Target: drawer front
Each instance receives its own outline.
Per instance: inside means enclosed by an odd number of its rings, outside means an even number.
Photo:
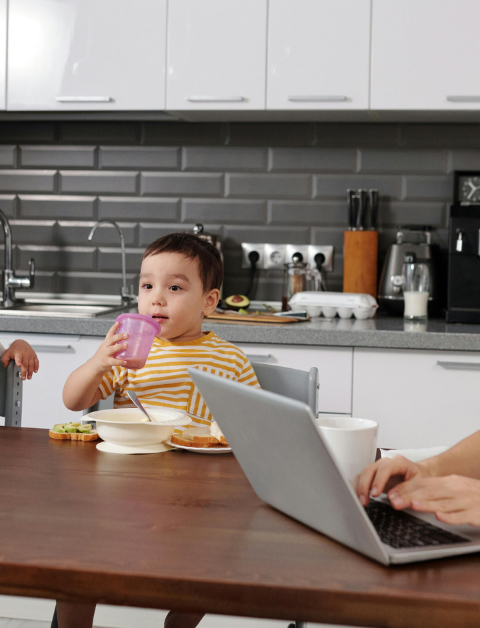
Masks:
[[[250,344],[236,343],[247,355],[255,369],[255,361],[264,362],[301,370],[308,370],[313,367],[317,367],[319,371],[319,380],[318,411],[325,413],[351,414],[352,368],[352,358],[353,350],[349,348],[334,348],[314,347],[299,345],[292,346],[269,344]]]
[[[480,428],[480,354],[467,352],[423,351],[355,349],[353,375],[353,415],[378,421],[380,425],[379,434],[379,446],[389,448],[414,448],[452,445]]]

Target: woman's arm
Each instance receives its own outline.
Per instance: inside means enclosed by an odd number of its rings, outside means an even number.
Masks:
[[[362,503],[367,505],[370,495],[375,497],[384,492],[389,492],[395,485],[406,482],[418,477],[440,477],[455,474],[480,480],[480,432],[476,432],[441,454],[416,464],[400,456],[396,456],[392,459],[381,459],[365,468],[355,480],[354,487]]]

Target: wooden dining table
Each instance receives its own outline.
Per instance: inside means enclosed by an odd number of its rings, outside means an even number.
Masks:
[[[145,455],[118,455],[97,451],[95,442],[49,440],[48,430],[8,427],[0,428],[0,594],[87,601],[109,604],[360,626],[421,627],[449,628],[480,625],[480,554],[403,566],[384,567],[272,509],[256,496],[233,454],[203,454],[179,451]]]

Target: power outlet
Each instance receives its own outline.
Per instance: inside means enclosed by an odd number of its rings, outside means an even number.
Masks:
[[[308,261],[308,245],[296,245],[286,244],[286,263],[289,263],[293,261],[293,256],[297,253],[299,253],[303,256],[301,261],[306,262]]]
[[[257,269],[274,269],[283,270],[284,264],[292,261],[292,258],[295,253],[299,253],[303,256],[303,261],[309,263],[312,268],[316,268],[315,257],[317,253],[321,253],[325,256],[325,260],[322,265],[322,269],[329,272],[333,270],[334,251],[334,247],[329,245],[302,245],[280,244],[258,243],[242,243],[242,268],[246,269],[251,267],[251,263],[248,256],[252,251],[256,251],[259,255],[259,259],[256,265]]]
[[[322,269],[328,272],[333,271],[334,247],[330,245],[308,245],[308,253],[306,261],[310,264],[311,268],[316,268],[315,257],[318,253],[322,253],[325,257],[325,260],[322,265]]]
[[[283,266],[286,260],[286,245],[270,244],[265,244],[265,264],[263,268],[268,269],[278,269],[283,270]]]
[[[265,245],[262,243],[242,243],[242,268],[251,268],[251,263],[249,257],[248,257],[251,252],[255,251],[259,254],[259,258],[256,265],[257,268],[265,268]]]

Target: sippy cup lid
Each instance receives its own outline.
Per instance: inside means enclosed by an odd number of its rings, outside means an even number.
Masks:
[[[159,323],[151,317],[146,315],[143,315],[135,313],[124,313],[119,315],[116,319],[116,321],[120,321],[131,318],[137,319],[147,323],[153,326],[155,330],[155,335],[160,333],[161,327]]]

